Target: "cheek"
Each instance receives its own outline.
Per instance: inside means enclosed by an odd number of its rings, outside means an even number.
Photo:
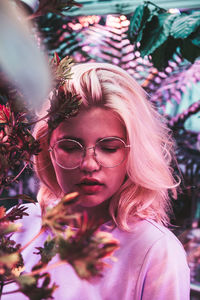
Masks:
[[[72,191],[73,184],[74,180],[75,177],[76,179],[76,175],[75,175],[73,170],[65,170],[61,168],[54,164],[54,168],[57,180],[58,183],[61,189],[64,193],[68,193]]]
[[[117,169],[112,169],[112,170],[109,175],[108,173],[108,178],[110,178],[110,184],[113,189],[115,189],[115,192],[120,188],[124,181],[126,174],[126,167],[127,166],[123,165],[116,168]]]

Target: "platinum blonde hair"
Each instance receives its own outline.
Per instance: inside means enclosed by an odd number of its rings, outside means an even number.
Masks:
[[[129,223],[134,221],[137,218],[149,218],[165,225],[169,224],[169,215],[171,208],[169,197],[169,191],[176,199],[176,188],[178,184],[173,176],[173,171],[171,167],[174,145],[170,133],[165,123],[147,98],[145,92],[135,80],[124,70],[116,66],[105,63],[84,63],[76,65],[72,68],[73,78],[65,83],[65,91],[69,91],[74,92],[80,95],[82,99],[82,106],[88,108],[96,106],[105,108],[115,112],[121,119],[126,129],[127,137],[127,141],[131,146],[127,162],[127,178],[118,191],[111,199],[109,208],[111,217],[118,227],[124,230],[129,230]],[[40,188],[38,194],[38,199],[43,207],[53,201],[57,198],[62,196],[62,192],[57,182],[55,174],[48,151],[48,141],[47,134],[48,128],[47,123],[44,121],[39,123],[35,126],[34,133],[35,137],[40,140],[42,149],[41,153],[35,157],[35,166],[36,172],[41,182]],[[43,110],[40,116],[45,115],[48,108],[49,103],[46,102]]]

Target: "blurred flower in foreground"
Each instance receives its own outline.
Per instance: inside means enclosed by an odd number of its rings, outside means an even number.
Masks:
[[[100,231],[97,224],[93,221],[89,221],[86,214],[80,219],[81,227],[71,233],[71,229],[67,229],[64,236],[58,236],[58,252],[61,260],[64,260],[72,265],[79,277],[83,279],[90,279],[94,276],[101,276],[104,268],[107,264],[102,260],[106,257],[111,257],[114,251],[119,248],[119,242],[113,238],[111,234],[107,232]],[[66,238],[69,234],[70,230],[70,237]]]
[[[44,245],[44,248],[40,247],[38,249],[41,256],[41,262],[44,264],[48,263],[57,252],[61,260],[70,263],[74,268],[80,278],[89,279],[93,276],[100,275],[105,265],[102,259],[111,256],[115,250],[119,248],[119,242],[112,237],[111,233],[99,230],[102,223],[101,221],[97,222],[96,220],[89,220],[86,211],[82,214],[78,213],[73,213],[69,207],[79,200],[76,200],[78,193],[71,193],[62,198],[60,202],[54,207],[48,210],[43,217],[43,226],[52,233],[52,237],[47,240]]]
[[[10,234],[17,231],[21,228],[21,224],[16,224],[12,222],[27,214],[25,211],[27,209],[22,206],[20,208],[19,205],[12,209],[8,214],[4,207],[0,205],[0,281],[3,282],[13,278],[13,274],[16,274],[16,270],[23,267],[23,259],[19,251],[21,245],[14,243],[16,242],[10,239]]]
[[[86,212],[82,213],[74,213],[74,208],[78,201],[78,193],[75,192],[64,196],[54,207],[48,208],[42,217],[42,225],[39,233],[34,237],[25,245],[17,245],[10,239],[10,235],[8,234],[18,230],[18,226],[12,228],[13,223],[10,221],[15,221],[27,214],[25,208],[19,205],[6,214],[4,207],[0,207],[0,236],[1,240],[0,251],[0,278],[4,283],[9,284],[9,281],[15,281],[18,286],[18,291],[22,293],[31,299],[48,299],[52,297],[54,291],[58,286],[54,283],[50,283],[50,277],[49,270],[63,264],[70,263],[80,278],[88,280],[95,276],[102,276],[102,272],[108,263],[104,261],[104,258],[112,257],[114,251],[119,248],[119,243],[109,232],[101,231],[101,226],[104,221],[97,221],[93,219],[89,219]],[[49,232],[49,236],[42,247],[36,247],[37,253],[40,257],[38,263],[32,267],[32,271],[28,274],[24,272],[24,266],[22,253],[25,248],[31,245],[31,243],[41,235],[45,231]],[[56,254],[58,259],[53,263],[50,262]],[[11,292],[15,293],[17,290]]]

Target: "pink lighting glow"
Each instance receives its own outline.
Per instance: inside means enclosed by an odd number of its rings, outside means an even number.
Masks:
[[[130,23],[129,19],[128,21],[127,18],[127,17],[123,15],[119,16],[108,15],[106,19],[106,26],[115,27],[113,28],[118,28],[127,27]]]

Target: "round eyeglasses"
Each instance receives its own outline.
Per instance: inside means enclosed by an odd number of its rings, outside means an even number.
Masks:
[[[49,150],[52,154],[52,158],[56,163],[59,166],[65,169],[75,169],[79,167],[82,163],[87,152],[87,150],[93,150],[93,154],[94,158],[98,164],[104,167],[108,168],[112,168],[117,166],[121,164],[125,159],[127,154],[127,150],[131,147],[128,145],[120,138],[116,137],[107,137],[103,138],[96,142],[95,146],[91,147],[85,147],[77,141],[72,139],[62,139],[57,141],[52,148],[50,146]]]

